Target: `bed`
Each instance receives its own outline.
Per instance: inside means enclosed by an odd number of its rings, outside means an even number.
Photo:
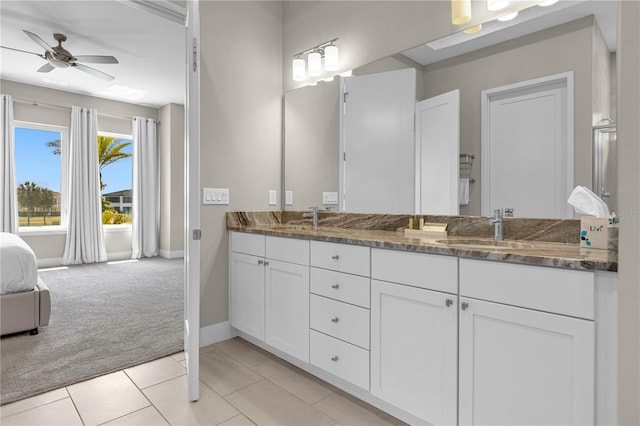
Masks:
[[[0,334],[3,335],[25,331],[29,331],[33,334],[37,334],[39,327],[48,325],[50,316],[51,302],[49,290],[45,284],[39,277],[37,271],[37,261],[33,251],[19,236],[10,233],[0,232]]]

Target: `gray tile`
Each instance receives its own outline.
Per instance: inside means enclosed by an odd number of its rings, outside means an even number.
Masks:
[[[259,375],[229,355],[218,350],[213,350],[200,355],[200,380],[216,392],[223,396],[229,394],[264,379]]]
[[[28,398],[0,407],[0,417],[3,418],[40,406],[69,397],[69,395],[65,388],[61,388],[56,390],[48,392],[29,398]]]
[[[282,426],[289,425],[293,426],[308,425],[333,425],[335,421],[310,405],[302,401],[269,381],[264,380],[232,394],[225,398],[257,425],[278,425]]]
[[[370,425],[382,426],[393,425],[404,425],[405,423],[391,416],[372,406],[340,392],[339,394],[335,393],[332,395],[315,404],[314,407],[318,409],[335,420],[340,424],[345,425],[361,425],[365,426]]]
[[[329,396],[332,392],[330,386],[326,384],[298,368],[288,363],[269,360],[253,368],[256,372],[309,404],[313,404]]]
[[[168,425],[167,421],[162,416],[155,407],[151,406],[138,411],[137,411],[104,424],[107,426],[148,426],[152,425],[155,426]]]
[[[2,426],[25,425],[69,426],[76,425],[83,425],[83,424],[70,398],[65,398],[60,400],[43,405],[3,418],[2,419]]]
[[[123,370],[135,384],[141,389],[151,386],[176,377],[187,374],[185,368],[171,357],[166,357]]]
[[[274,359],[274,356],[251,344],[240,338],[235,338],[220,342],[214,345],[213,348],[224,352],[230,355],[246,366],[253,367],[270,359]]]

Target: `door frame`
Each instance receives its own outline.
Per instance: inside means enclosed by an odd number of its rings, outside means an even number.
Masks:
[[[490,205],[491,182],[490,175],[490,156],[491,150],[489,133],[490,129],[490,118],[489,109],[492,98],[527,89],[531,89],[556,83],[565,83],[567,92],[566,119],[566,171],[567,175],[566,190],[566,199],[574,188],[574,71],[561,73],[515,83],[481,91],[481,215],[491,216]],[[573,208],[567,203],[565,218],[573,218]]]

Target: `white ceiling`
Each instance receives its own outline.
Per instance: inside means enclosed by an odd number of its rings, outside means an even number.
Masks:
[[[124,1],[87,0],[79,1],[13,1],[1,0],[0,5],[0,45],[42,54],[44,50],[24,33],[23,29],[37,34],[51,46],[57,46],[52,33],[64,33],[68,40],[61,45],[74,55],[112,55],[118,59],[119,64],[86,64],[115,77],[114,81],[106,81],[73,68],[55,69],[48,73],[38,73],[37,69],[46,63],[44,59],[28,54],[0,48],[0,77],[4,79],[78,93],[154,107],[159,107],[171,103],[184,104],[185,82],[185,25],[143,10],[139,7],[130,7],[130,2]],[[142,98],[133,101],[100,93],[113,85],[118,85],[147,92]],[[169,3],[170,8],[178,7]]]
[[[617,2],[610,0],[562,0],[552,6],[548,7],[533,6],[521,11],[517,18],[507,22],[499,22],[495,20],[484,24],[481,32],[472,35],[468,35],[458,32],[429,43],[418,46],[401,53],[420,64],[426,65],[496,44],[504,41],[536,32],[558,25],[591,15],[595,16],[609,50],[615,53],[616,45],[616,30]]]

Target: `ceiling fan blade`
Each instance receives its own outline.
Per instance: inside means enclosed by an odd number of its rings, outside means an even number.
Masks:
[[[50,46],[41,38],[37,35],[33,33],[26,30],[23,30],[24,33],[28,35],[31,39],[53,55],[55,56],[56,53],[51,46]]]
[[[25,53],[32,54],[40,57],[44,59],[46,59],[44,56],[44,55],[37,53],[23,50],[19,49],[12,48],[10,47],[0,46],[1,48],[15,51]]]
[[[115,64],[119,63],[115,57],[111,56],[89,55],[80,55],[75,57],[77,62],[93,63],[110,64]]]
[[[47,63],[45,64],[37,70],[38,71],[36,72],[45,73],[52,71],[55,67],[49,63]]]
[[[115,79],[116,78],[96,69],[89,67],[88,66],[76,63],[72,63],[72,66],[80,70],[88,73],[97,77],[110,81]]]

